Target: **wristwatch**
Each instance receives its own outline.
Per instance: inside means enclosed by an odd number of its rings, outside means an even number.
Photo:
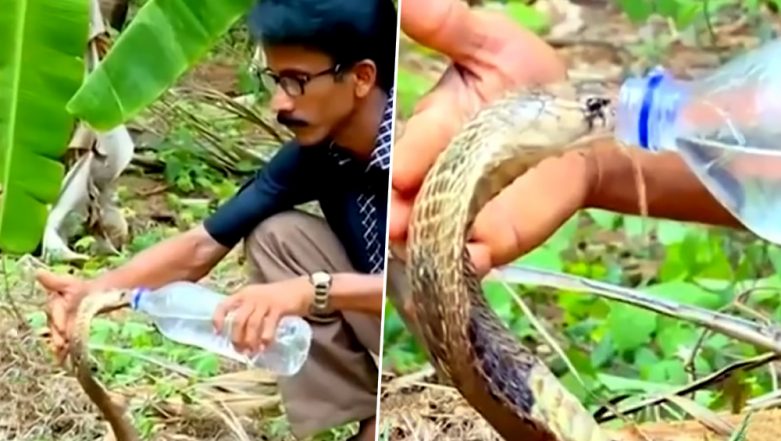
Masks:
[[[332,276],[328,273],[324,271],[316,271],[310,275],[310,280],[315,290],[313,303],[311,309],[312,315],[322,315],[328,311],[329,295],[332,282]]]

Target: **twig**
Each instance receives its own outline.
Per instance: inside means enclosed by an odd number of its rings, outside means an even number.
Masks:
[[[632,55],[627,46],[635,42],[625,42],[622,44],[618,44],[604,40],[596,39],[591,39],[574,36],[570,37],[558,36],[548,36],[543,38],[545,42],[554,48],[558,49],[571,46],[591,46],[598,47],[618,53],[620,58],[630,58]]]
[[[703,344],[706,336],[710,334],[711,330],[707,329],[702,329],[700,334],[689,356],[684,365],[684,369],[691,375],[689,381],[693,382],[697,381],[697,377],[695,367],[695,363],[696,355],[699,351]],[[693,391],[691,399],[695,398],[695,394]]]
[[[752,370],[765,364],[780,359],[781,355],[772,353],[766,353],[755,357],[738,361],[731,364],[699,380],[667,393],[641,401],[624,409],[620,409],[621,415],[627,415],[639,412],[649,406],[653,406],[666,401],[668,395],[676,395],[680,396],[688,394],[723,381],[736,370]],[[616,418],[615,414],[606,414],[608,409],[602,407],[594,415],[598,422],[605,422]]]
[[[530,321],[533,327],[540,333],[551,348],[560,356],[571,372],[582,386],[584,390],[588,390],[586,384],[564,352],[553,337],[548,333],[528,306],[507,283],[500,278],[498,279],[510,293],[517,305],[521,308],[523,312]]]
[[[506,282],[500,278],[498,279],[511,294],[516,303],[522,310],[536,330],[541,333],[543,337],[548,344],[561,358],[577,381],[578,381],[585,392],[594,397],[605,406],[612,406],[608,400],[601,396],[596,395],[593,391],[589,389],[579,373],[556,341],[547,331],[542,325],[528,306]],[[630,420],[626,420],[627,423],[632,424]],[[639,427],[637,432],[640,432]],[[645,435],[641,433],[644,438]]]
[[[31,331],[29,324],[25,320],[16,303],[13,295],[11,292],[10,286],[8,281],[7,255],[2,255],[3,278],[5,290],[5,296],[10,306],[12,311],[16,318],[20,327],[24,329],[29,332]]]
[[[681,320],[687,321],[776,353],[781,353],[781,329],[776,326],[756,323],[748,320],[695,306],[682,304],[671,300],[651,297],[635,289],[613,285],[609,283],[596,281],[581,277],[524,266],[507,265],[498,270],[501,275],[500,280],[510,280],[516,283],[530,283],[568,290],[574,292],[589,292],[604,298],[627,304]]]
[[[710,37],[712,46],[717,46],[716,41],[717,43],[717,36],[713,28],[710,15],[709,6],[709,0],[703,0],[703,12],[705,24]]]
[[[263,128],[275,141],[281,143],[287,140],[289,133],[282,134],[259,114],[247,106],[235,101],[220,91],[200,87],[196,87],[192,89],[204,98],[209,99],[214,102],[217,107],[226,111]]]
[[[733,307],[750,315],[752,315],[758,319],[764,321],[769,326],[773,326],[773,321],[768,317],[766,317],[759,312],[752,309],[744,304],[751,295],[763,289],[777,290],[777,288],[765,287],[752,287],[754,288],[747,289],[742,292],[736,297],[732,303]],[[771,386],[773,390],[778,390],[778,381],[776,369],[774,363],[768,363],[768,368],[771,380]]]
[[[726,436],[733,432],[735,429],[730,423],[726,421],[711,410],[699,404],[694,399],[690,399],[674,394],[667,394],[665,398],[669,402],[677,406],[705,426],[719,435]],[[681,415],[674,411],[667,404],[660,404],[677,418],[681,420]]]
[[[188,379],[192,379],[196,377],[196,372],[191,369],[181,366],[173,365],[149,356],[144,355],[132,350],[106,345],[94,343],[90,343],[90,349],[105,352],[109,352],[127,355],[156,365],[172,372],[180,375]]]
[[[161,193],[165,192],[169,189],[169,185],[167,184],[162,184],[146,191],[142,191],[137,193],[137,196],[144,198]]]

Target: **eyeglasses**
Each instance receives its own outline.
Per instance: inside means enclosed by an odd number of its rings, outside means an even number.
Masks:
[[[259,72],[260,78],[267,90],[272,91],[278,84],[290,97],[297,97],[305,94],[305,85],[317,77],[332,74],[337,74],[342,66],[338,64],[329,68],[319,72],[311,74],[307,73],[283,74],[281,75],[273,73],[268,67]]]

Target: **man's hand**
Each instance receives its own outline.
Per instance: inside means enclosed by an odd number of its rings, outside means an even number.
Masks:
[[[565,67],[552,48],[535,35],[525,30],[499,12],[472,10],[461,0],[408,0],[401,9],[401,27],[404,32],[419,43],[444,54],[454,63],[446,71],[434,89],[423,98],[406,124],[404,133],[393,148],[392,203],[389,237],[392,242],[403,242],[406,237],[412,203],[426,172],[460,127],[484,105],[509,90],[522,85],[545,83],[566,78]],[[583,205],[591,184],[589,170],[583,157],[578,152],[559,158],[548,159],[512,184],[486,206],[476,219],[470,251],[479,272],[484,274],[492,267],[507,263],[543,242],[565,221]]]
[[[264,350],[274,340],[279,322],[282,317],[289,315],[305,316],[309,314],[310,307],[314,299],[314,289],[306,277],[299,277],[285,281],[267,284],[254,284],[246,286],[230,296],[220,304],[214,314],[213,319],[215,328],[218,332],[222,332],[227,314],[234,313],[231,340],[238,352],[255,352]]]
[[[46,313],[51,334],[51,340],[50,344],[58,363],[62,364],[67,353],[68,342],[72,332],[74,319],[80,302],[88,293],[89,285],[86,281],[69,275],[60,275],[40,269],[36,274],[36,279],[48,293]]]

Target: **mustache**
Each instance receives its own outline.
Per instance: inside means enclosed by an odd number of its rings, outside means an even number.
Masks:
[[[276,118],[278,123],[288,127],[304,127],[310,125],[307,121],[293,117],[288,114],[279,112]]]

